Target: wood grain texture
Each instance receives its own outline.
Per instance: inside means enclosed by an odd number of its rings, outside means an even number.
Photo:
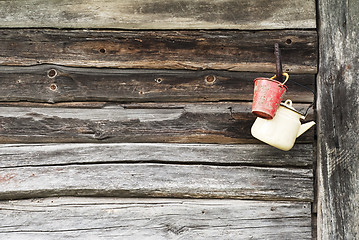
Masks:
[[[11,104],[0,106],[0,143],[18,143],[25,142],[29,143],[54,142],[158,142],[199,143],[259,143],[250,135],[250,129],[255,119],[251,112],[251,103],[224,102],[222,103],[168,103],[106,104],[101,105],[97,102],[93,108],[87,107],[90,103],[85,103],[85,107],[79,107],[79,102],[73,107],[63,107],[67,105],[35,104],[15,105]],[[313,128],[298,138],[297,142],[302,143],[314,142],[314,132]],[[295,106],[298,110],[306,108],[309,104],[296,104]],[[314,118],[311,114],[307,119]]]
[[[147,143],[126,143],[104,144],[77,144],[72,143],[68,144],[5,144],[0,145],[0,167],[15,167],[57,165],[92,163],[165,163],[190,164],[225,165],[233,166],[238,165],[270,167],[284,167],[311,168],[313,164],[313,146],[310,144],[298,144],[289,152],[281,151],[263,144],[246,144],[228,145],[206,144],[175,144]]]
[[[242,166],[225,166],[143,163],[104,163],[102,164],[80,164],[2,168],[0,170],[0,199],[17,199],[37,197],[64,196],[72,196],[143,197],[164,197],[187,198],[222,198],[245,199],[278,200],[305,201],[313,201],[313,169],[281,168]]]
[[[137,70],[82,68],[75,68],[52,65],[42,65],[30,67],[0,67],[0,80],[2,84],[0,91],[0,101],[60,102],[77,101],[135,101],[139,102],[148,101],[226,101],[230,100],[241,101],[248,101],[252,100],[254,85],[254,79],[258,77],[272,77],[273,75],[266,73],[259,73],[224,71],[212,71],[208,70],[202,71],[168,70]],[[314,98],[313,93],[306,88],[315,90],[315,75],[295,75],[290,75],[290,79],[287,84],[289,91],[284,96],[296,102],[312,102]],[[305,88],[296,83],[303,84]]]
[[[274,31],[131,31],[97,30],[66,30],[44,29],[0,29],[0,65],[21,65],[52,64],[87,67],[167,69],[181,69],[200,70],[207,69],[260,72],[275,72],[274,43],[279,43],[281,48],[284,70],[291,73],[316,73],[317,59],[317,38],[316,31],[296,31],[292,30]]]
[[[7,239],[44,239],[48,240],[55,239],[113,239],[234,239],[266,239],[270,240],[283,239],[311,239],[310,218],[310,203],[296,203],[265,201],[219,200],[159,199],[130,199],[108,198],[67,198],[36,199],[0,202],[0,216],[2,220],[0,224],[0,238]]]
[[[359,2],[351,0],[345,1],[335,1],[319,0],[319,4],[320,38],[320,71],[318,77],[318,120],[319,124],[318,147],[319,171],[319,194],[318,217],[318,239],[359,239],[359,152],[359,100],[358,96],[359,88],[359,65],[357,53],[359,46],[358,40],[359,30],[357,20],[359,16]]]
[[[316,27],[315,8],[315,0],[298,1],[294,0],[283,1],[277,0],[266,1],[260,0],[241,0],[237,1],[231,0],[212,0],[208,1],[198,0],[194,1],[186,0],[175,0],[170,2],[163,0],[138,0],[134,1],[126,0],[119,1],[111,0],[104,1],[100,0],[83,1],[79,0],[69,0],[61,1],[51,0],[47,1],[31,0],[24,1],[16,0],[5,0],[0,2],[0,27],[43,27],[66,28],[109,28],[132,29],[250,29],[279,29],[298,28],[303,29]]]

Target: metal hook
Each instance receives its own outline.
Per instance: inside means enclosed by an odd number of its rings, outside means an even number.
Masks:
[[[283,78],[282,63],[281,58],[281,54],[280,50],[279,45],[280,44],[276,43],[274,45],[275,50],[274,52],[276,59],[276,80],[280,81],[281,82]]]

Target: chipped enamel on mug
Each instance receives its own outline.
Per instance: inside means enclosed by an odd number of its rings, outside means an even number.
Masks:
[[[255,116],[267,119],[272,119],[275,115],[278,108],[280,104],[283,99],[283,97],[288,90],[287,86],[284,85],[288,81],[289,75],[286,73],[282,73],[286,78],[284,82],[282,83],[276,80],[275,79],[276,75],[271,78],[256,78],[254,81],[254,90],[252,106],[252,112]]]
[[[305,116],[304,116],[293,108],[291,100],[286,100],[285,103],[281,103],[278,109],[274,118],[269,120],[257,117],[251,129],[251,133],[253,137],[270,145],[279,149],[286,151],[290,150],[294,145],[296,138],[300,136],[314,125],[316,123],[313,121],[307,123],[301,124],[300,119],[305,119]]]

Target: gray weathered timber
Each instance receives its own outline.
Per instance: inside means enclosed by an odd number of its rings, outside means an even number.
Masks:
[[[124,0],[120,1],[112,0],[92,0],[88,1],[74,0],[57,1],[53,0],[44,1],[34,0],[21,1],[11,0],[2,0],[0,4],[0,27],[34,27],[69,28],[109,28],[132,29],[251,29],[265,29],[316,28],[315,5],[315,0],[289,0],[285,1],[277,0],[266,1],[260,0],[205,0],[174,0],[170,1],[160,0],[147,1],[143,0]]]
[[[16,199],[36,197],[65,196],[101,196],[124,197],[166,197],[189,198],[222,198],[245,199],[280,200],[313,201],[313,169],[236,166],[193,165],[161,163],[108,163],[94,164],[80,164],[20,167],[0,168],[0,199]]]
[[[54,64],[71,66],[94,67],[165,69],[181,69],[200,70],[207,69],[260,72],[275,72],[274,44],[279,43],[281,48],[283,65],[285,71],[293,73],[316,73],[317,57],[317,36],[316,31],[296,31],[292,30],[280,31],[131,31],[97,30],[66,30],[44,29],[0,29],[0,65],[19,65]]]
[[[359,100],[358,96],[359,88],[359,69],[358,54],[359,44],[358,40],[359,34],[358,20],[359,16],[359,2],[354,0],[343,1],[337,0],[332,1],[324,0],[318,0],[319,5],[320,67],[318,78],[318,115],[319,129],[318,134],[319,182],[318,229],[318,239],[359,239],[359,108]]]
[[[96,103],[94,108],[81,108],[77,102],[77,107],[59,107],[55,104],[29,104],[13,106],[0,106],[0,143],[69,142],[166,142],[191,143],[259,143],[250,135],[250,129],[255,119],[251,112],[251,103],[235,102],[224,102],[222,103],[158,103],[124,104],[113,105]],[[298,138],[298,142],[313,142],[314,138],[313,129]],[[309,104],[296,104],[297,109],[304,109]]]
[[[125,143],[103,144],[77,144],[71,143],[69,144],[10,144],[0,145],[0,167],[44,166],[49,165],[61,165],[91,163],[139,163],[161,163],[196,164],[229,165],[266,166],[285,167],[297,167],[308,168],[312,167],[313,161],[313,146],[310,144],[298,144],[290,151],[281,151],[267,145],[261,144],[248,144],[228,145],[206,144],[172,144],[150,143]]]
[[[286,239],[311,239],[311,232],[310,203],[302,203],[266,201],[224,200],[157,199],[132,199],[110,198],[77,198],[66,197],[62,198],[35,199],[0,202],[0,239],[34,239],[38,240],[65,239],[150,239],[158,240],[166,239],[265,239],[269,240]]]
[[[60,102],[77,101],[181,101],[204,101],[243,100],[248,101],[252,100],[254,85],[253,80],[258,77],[271,77],[275,74],[226,71],[212,71],[208,70],[202,71],[171,70],[109,69],[85,68],[75,68],[52,65],[40,65],[29,67],[18,67],[0,66],[0,80],[2,84],[0,90],[0,101]],[[286,85],[290,88],[285,97],[297,102],[312,102],[314,98],[313,94],[307,88],[314,90],[315,74],[291,75]],[[306,88],[301,87],[295,83],[303,84]]]

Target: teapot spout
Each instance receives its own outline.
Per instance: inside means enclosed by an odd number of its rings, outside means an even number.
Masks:
[[[307,123],[305,123],[300,126],[297,136],[298,137],[308,130],[309,129],[314,125],[317,124],[313,121]]]

